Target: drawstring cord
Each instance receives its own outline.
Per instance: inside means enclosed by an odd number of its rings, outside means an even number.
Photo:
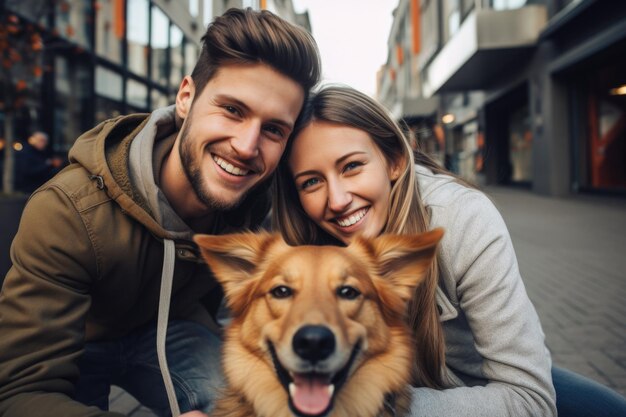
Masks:
[[[175,260],[175,246],[173,241],[164,239],[164,256],[158,312],[157,327],[157,351],[158,361],[172,414],[172,417],[179,417],[180,411],[167,362],[166,353],[166,341],[173,276]]]

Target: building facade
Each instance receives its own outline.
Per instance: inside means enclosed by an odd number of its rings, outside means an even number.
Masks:
[[[308,13],[295,14],[291,0],[2,0],[0,12],[9,20],[23,26],[36,26],[41,34],[41,75],[32,79],[26,101],[16,110],[13,124],[14,150],[19,151],[20,145],[34,128],[49,133],[53,153],[65,155],[79,135],[105,119],[133,112],[144,112],[173,103],[176,92],[184,75],[191,73],[200,50],[200,40],[210,20],[232,7],[266,8],[310,30]],[[5,115],[0,106],[0,132],[4,132]]]
[[[626,195],[626,2],[610,2],[599,0],[552,0],[542,1],[520,0],[400,0],[389,40],[390,55],[380,74],[379,99],[418,133],[422,132],[427,150],[432,150],[452,170],[472,180],[480,179],[489,184],[524,185],[541,194],[560,196],[581,192],[596,192]]]

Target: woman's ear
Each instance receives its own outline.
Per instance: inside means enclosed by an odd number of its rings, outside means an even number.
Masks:
[[[401,175],[403,173],[406,166],[406,160],[402,156],[398,156],[393,162],[392,160],[389,169],[389,177],[392,182],[396,181]]]
[[[195,84],[190,76],[185,76],[182,81],[176,96],[176,114],[180,119],[184,120],[189,113],[195,94]]]

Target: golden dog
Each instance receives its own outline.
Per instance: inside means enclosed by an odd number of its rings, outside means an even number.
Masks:
[[[410,400],[407,394],[414,362],[411,332],[405,322],[407,305],[433,259],[443,231],[437,230],[414,236],[384,235],[375,239],[357,239],[347,247],[323,246],[288,246],[279,235],[249,233],[218,236],[197,235],[195,239],[206,261],[223,287],[233,319],[226,329],[223,364],[228,385],[212,416],[307,417],[318,416],[346,417],[398,416],[407,414]]]

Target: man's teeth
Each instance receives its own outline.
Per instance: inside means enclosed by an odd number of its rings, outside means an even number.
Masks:
[[[337,222],[340,226],[345,227],[350,226],[356,223],[363,218],[367,211],[367,209],[362,209],[347,218],[341,219],[337,219]]]
[[[240,176],[244,176],[246,175],[251,171],[247,170],[243,170],[239,168],[234,166],[221,158],[217,156],[212,157],[216,163],[224,170],[229,173],[233,175]]]

